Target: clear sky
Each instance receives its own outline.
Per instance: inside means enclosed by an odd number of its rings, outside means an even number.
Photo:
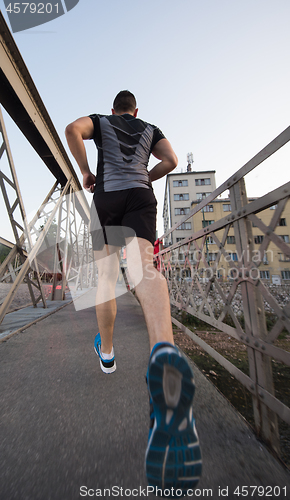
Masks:
[[[290,124],[290,74],[289,59],[290,37],[290,0],[148,0],[144,3],[139,0],[80,0],[77,6],[62,17],[33,29],[17,33],[13,36],[62,141],[67,149],[64,133],[65,126],[76,118],[93,113],[110,113],[114,96],[119,90],[129,89],[136,95],[139,109],[139,117],[158,126],[170,141],[179,159],[177,170],[186,169],[187,152],[194,152],[194,170],[216,170],[217,187]],[[24,139],[8,115],[4,113],[6,127],[27,213],[37,209],[54,182],[53,178],[44,165]],[[248,195],[260,196],[289,180],[290,146],[287,146],[246,178]],[[163,234],[162,214],[165,180],[153,183],[159,210],[158,223],[159,235]],[[91,170],[95,170],[96,154],[93,142],[88,140],[87,149]],[[1,216],[1,236],[12,239],[10,230]],[[2,0],[0,4],[5,20],[9,23]],[[74,168],[79,170],[69,152]],[[4,207],[0,199],[1,212]]]

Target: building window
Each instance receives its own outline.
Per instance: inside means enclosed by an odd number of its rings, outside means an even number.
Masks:
[[[207,254],[208,256],[208,260],[211,261],[215,261],[217,257],[217,253],[209,253]]]
[[[289,243],[289,235],[280,235],[280,236],[284,242]]]
[[[207,205],[200,211],[205,212],[213,212],[214,210],[213,205]]]
[[[227,244],[235,244],[235,236],[228,236],[227,239]]]
[[[212,193],[208,193],[204,192],[206,193],[197,193],[197,200],[201,200],[204,199]]]
[[[269,263],[267,254],[266,251],[263,257],[262,261],[264,265],[268,265]]]
[[[231,211],[231,204],[223,204],[223,210],[224,212]]]
[[[212,220],[203,220],[202,223],[202,227],[204,228],[214,223],[216,221]]]
[[[181,187],[188,186],[188,180],[186,179],[184,180],[174,180],[173,183],[173,187]]]
[[[180,201],[189,200],[189,193],[185,193],[181,194],[174,194],[174,201]]]
[[[270,279],[270,272],[268,271],[259,271],[260,280],[261,279]]]
[[[176,230],[191,230],[191,222],[186,222],[184,223],[182,223],[178,228],[177,226]]]
[[[238,261],[238,258],[237,253],[233,252],[235,253],[229,253],[231,260],[236,261]]]
[[[214,237],[209,236],[206,240],[208,244],[215,244],[215,242],[213,238]]]
[[[262,235],[256,235],[258,236],[254,236],[254,240],[255,244],[259,244],[263,242],[264,236]]]
[[[195,184],[196,186],[207,185],[211,185],[211,180],[210,178],[207,178],[203,179],[195,179]]]
[[[286,226],[286,219],[284,218],[280,218],[279,225],[280,226]]]
[[[281,275],[283,280],[290,280],[290,271],[288,270],[284,271],[281,271]]]
[[[285,262],[289,262],[290,261],[290,257],[289,257],[282,253],[279,253],[279,261]]]
[[[176,238],[176,243],[177,243],[185,239],[186,238]]]
[[[189,207],[184,207],[186,208],[175,208],[175,215],[185,215],[189,213],[190,209]]]

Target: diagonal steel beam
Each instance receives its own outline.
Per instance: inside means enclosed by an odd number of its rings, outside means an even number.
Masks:
[[[66,194],[69,188],[71,183],[71,178],[67,183],[63,190],[61,195],[44,226],[43,230],[41,232],[40,236],[33,247],[29,253],[28,257],[24,263],[9,293],[6,297],[0,309],[0,323],[2,322],[5,315],[13,299],[13,297],[18,287],[23,280],[36,256],[42,245],[44,241],[46,235],[58,209],[63,200],[63,198]]]
[[[0,13],[0,102],[56,179],[56,184],[63,188],[69,182],[70,192],[74,194],[74,206],[84,223],[88,226],[90,218],[90,209],[77,176],[49,115],[37,90],[35,85],[1,12]],[[29,261],[22,258],[23,264],[10,293],[2,305],[0,322],[7,311],[13,295],[21,282],[20,275],[22,279],[28,271],[32,256],[36,256],[35,248],[39,248],[39,243],[43,242],[48,229],[47,221],[45,225],[46,232],[41,233],[36,245],[32,248],[32,228],[38,233],[34,225],[40,213],[45,214],[45,208],[41,207],[31,224],[27,226],[24,212],[23,219],[24,223],[23,227],[19,222],[13,219],[13,231],[15,235],[16,244],[0,268],[0,277],[4,275],[6,268],[10,269],[13,259],[21,252],[25,237],[30,241]],[[15,202],[11,204],[6,203],[8,214],[11,220],[17,207],[22,208],[20,188],[18,188],[19,195]],[[15,190],[15,183],[3,175],[1,179],[2,184],[6,182]],[[31,290],[34,283],[30,281],[27,273],[27,285]],[[1,146],[0,157],[4,154],[5,147]],[[37,262],[34,266],[39,277]],[[58,202],[54,209],[54,214],[59,206]],[[19,229],[26,234],[20,236]],[[48,219],[51,223],[53,219],[48,215]],[[40,279],[38,279],[40,291],[41,287]]]
[[[58,182],[56,181],[48,194],[45,198],[40,208],[36,213],[31,222],[27,224],[28,228],[28,231],[30,231],[36,222],[43,214],[43,210],[52,196],[55,191],[57,187]],[[0,267],[0,281],[2,281],[4,275],[7,269],[15,259],[18,251],[17,244],[11,246],[11,250],[8,255],[3,262]],[[20,245],[22,249],[25,239],[25,233],[23,233],[20,238]],[[27,257],[27,252],[23,251],[24,256]]]
[[[17,229],[24,229],[27,235],[29,248],[31,248],[32,243],[29,231],[27,229],[27,220],[23,201],[10,148],[2,113],[0,107],[0,133],[1,131],[3,142],[2,147],[3,153],[5,150],[9,166],[11,178],[10,179],[1,172],[0,173],[0,183],[1,189],[8,214],[15,239],[18,253],[22,264],[25,260],[22,247],[20,243],[20,237]],[[34,264],[37,283],[36,289],[37,287],[39,289],[40,295],[38,299],[35,298],[33,287],[34,283],[30,279],[28,272],[27,271],[26,280],[33,305],[36,306],[37,302],[41,299],[43,303],[44,307],[46,307],[46,301],[41,282],[37,261],[35,259]],[[5,182],[8,182],[13,189],[15,198],[15,200],[12,206],[7,191]],[[14,214],[16,207],[19,207],[22,220],[21,224],[16,219]]]
[[[70,178],[73,191],[77,192],[77,209],[88,224],[89,218],[89,207],[78,178],[41,98],[12,35],[0,11],[0,85],[1,89],[0,102],[51,172],[63,187]]]

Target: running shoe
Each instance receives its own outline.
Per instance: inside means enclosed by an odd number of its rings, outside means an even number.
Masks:
[[[185,495],[187,490],[195,488],[201,475],[202,469],[201,453],[192,410],[192,405],[195,389],[193,372],[185,358],[172,344],[157,344],[153,350],[149,362],[147,374],[147,382],[150,399],[151,424],[145,458],[148,484],[163,491],[171,489],[171,497]]]
[[[114,356],[114,347],[112,350],[112,357],[109,359],[104,359],[104,355],[101,351],[101,340],[100,333],[98,333],[95,338],[94,345],[94,349],[100,360],[100,365],[103,372],[108,374],[113,373],[116,369],[116,364]]]

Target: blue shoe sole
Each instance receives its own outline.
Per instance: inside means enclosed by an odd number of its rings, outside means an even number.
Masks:
[[[195,427],[195,421],[192,415],[192,405],[195,389],[193,374],[187,362],[179,352],[173,348],[164,347],[158,350],[149,363],[147,377],[148,387],[153,406],[155,420],[153,428],[149,438],[145,458],[147,479],[149,485],[164,490],[170,489],[173,493],[171,496],[180,496],[180,491],[174,495],[174,491],[180,490],[185,494],[187,490],[195,488],[201,475],[202,469],[201,455],[198,438]]]

